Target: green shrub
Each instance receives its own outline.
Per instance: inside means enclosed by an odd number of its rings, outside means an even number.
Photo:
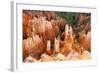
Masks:
[[[68,23],[69,24],[72,26],[77,24],[79,19],[79,13],[67,12],[57,12],[58,16],[59,16],[65,19]]]

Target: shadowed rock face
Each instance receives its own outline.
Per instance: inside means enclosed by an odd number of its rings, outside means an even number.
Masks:
[[[49,27],[50,29],[50,25],[54,28],[50,30],[53,32],[57,32],[56,33],[60,30],[58,29],[63,29],[65,25],[67,22],[63,19],[58,16],[57,16],[55,12],[51,12],[43,11],[45,12],[41,11],[37,11],[23,10],[23,39],[27,39],[25,38],[32,36],[33,29],[32,31],[33,28],[32,27],[34,24],[34,28],[36,29],[34,29],[36,33],[40,35],[40,36],[44,34],[42,33],[41,35],[41,32],[43,32],[42,28],[46,30],[48,30]],[[44,23],[44,28],[42,27],[43,25]],[[53,36],[52,33],[51,36]]]

